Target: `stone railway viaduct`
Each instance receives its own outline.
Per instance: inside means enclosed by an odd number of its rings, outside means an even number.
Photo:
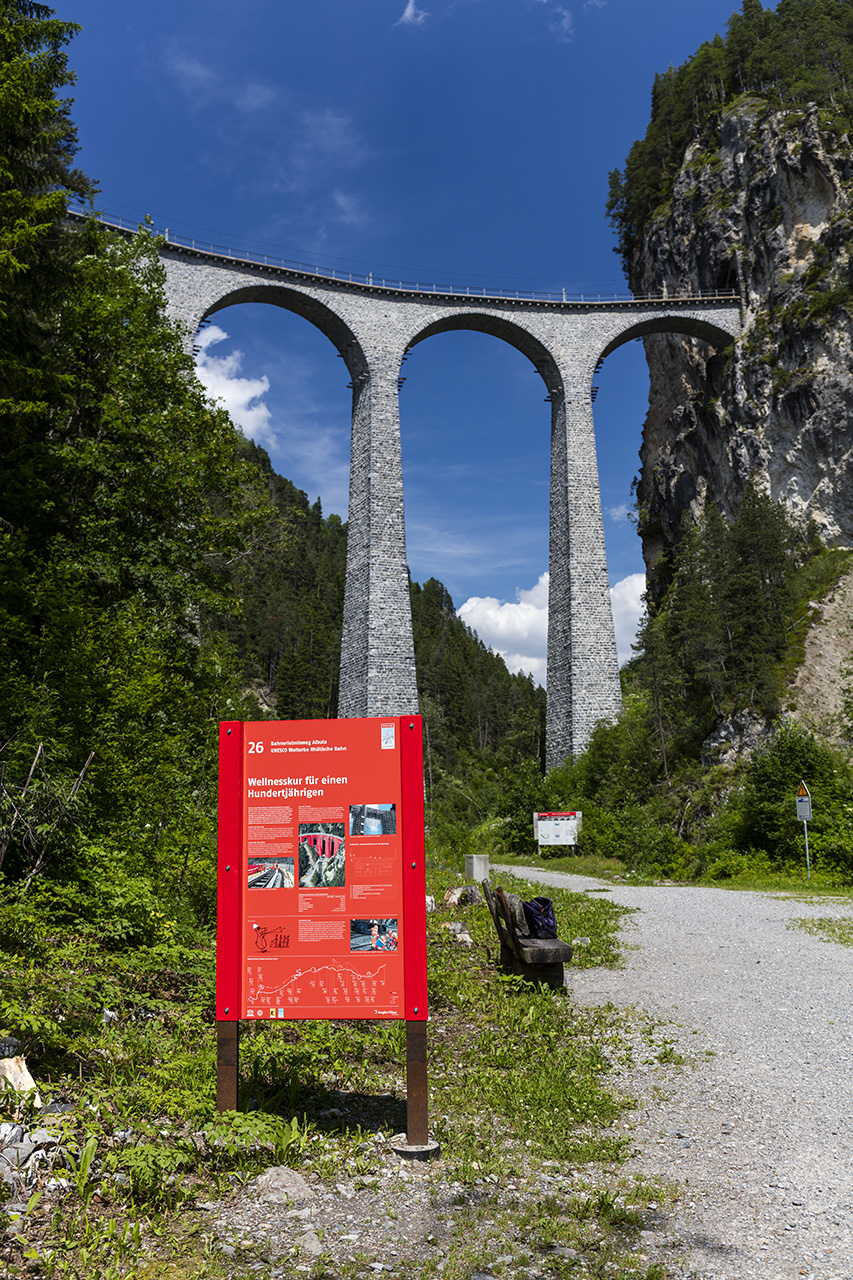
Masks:
[[[348,717],[411,714],[418,708],[407,570],[398,392],[402,361],[411,348],[435,334],[466,328],[490,334],[519,349],[537,368],[551,404],[550,571],[547,679],[547,760],[549,767],[584,749],[598,720],[615,718],[622,706],[608,581],[592,407],[592,378],[599,363],[623,343],[647,334],[665,332],[689,335],[716,347],[729,345],[742,329],[736,296],[578,301],[558,295],[473,295],[455,290],[346,279],[177,244],[168,237],[160,254],[166,270],[169,312],[185,327],[189,347],[202,321],[231,304],[263,302],[293,311],[319,328],[337,348],[351,376],[353,399],[347,567],[338,714]]]

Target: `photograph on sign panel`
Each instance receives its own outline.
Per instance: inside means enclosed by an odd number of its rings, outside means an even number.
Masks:
[[[350,952],[373,951],[392,951],[397,949],[398,941],[398,918],[373,919],[350,919]]]
[[[396,834],[396,805],[375,803],[350,805],[349,810],[349,834],[353,836],[376,836]]]
[[[294,877],[295,861],[293,857],[282,857],[254,856],[250,854],[248,868],[248,889],[265,889],[294,888]]]
[[[299,823],[299,888],[343,887],[345,883],[345,823]]]

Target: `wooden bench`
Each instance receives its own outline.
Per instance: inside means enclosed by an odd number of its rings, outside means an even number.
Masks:
[[[572,960],[573,946],[558,939],[542,939],[529,936],[521,899],[513,894],[506,894],[500,886],[492,890],[489,880],[483,880],[482,887],[500,943],[500,966],[503,972],[521,977],[530,982],[543,983],[555,989],[562,989],[564,985],[564,964]]]

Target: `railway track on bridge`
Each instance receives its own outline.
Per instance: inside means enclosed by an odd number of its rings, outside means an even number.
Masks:
[[[674,303],[702,306],[724,303],[741,303],[738,292],[720,290],[685,294],[604,294],[580,293],[562,288],[546,291],[492,288],[484,286],[460,286],[389,279],[374,272],[362,273],[325,269],[272,255],[241,251],[177,235],[168,229],[151,228],[153,234],[163,237],[166,247],[173,252],[196,256],[216,263],[264,269],[282,278],[320,285],[329,285],[401,297],[457,300],[464,299],[488,303],[520,302],[571,308],[632,308],[639,304],[668,306]],[[100,218],[98,223],[125,236],[138,232],[138,226],[120,218]],[[69,210],[69,218],[81,221],[86,215]]]

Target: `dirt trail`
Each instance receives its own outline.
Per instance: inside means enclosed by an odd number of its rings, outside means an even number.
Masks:
[[[623,1082],[641,1103],[630,1116],[638,1153],[629,1167],[663,1175],[683,1185],[683,1197],[646,1240],[653,1252],[664,1245],[678,1274],[721,1280],[773,1280],[807,1276],[820,1280],[853,1280],[853,949],[815,938],[789,925],[799,917],[853,917],[851,900],[804,901],[775,895],[689,887],[624,887],[535,868],[492,868],[576,891],[603,892],[622,905],[639,909],[624,924],[627,962],[622,970],[570,970],[568,980],[579,1002],[638,1006],[673,1023],[672,1038],[689,1063],[675,1075],[650,1061]]]

